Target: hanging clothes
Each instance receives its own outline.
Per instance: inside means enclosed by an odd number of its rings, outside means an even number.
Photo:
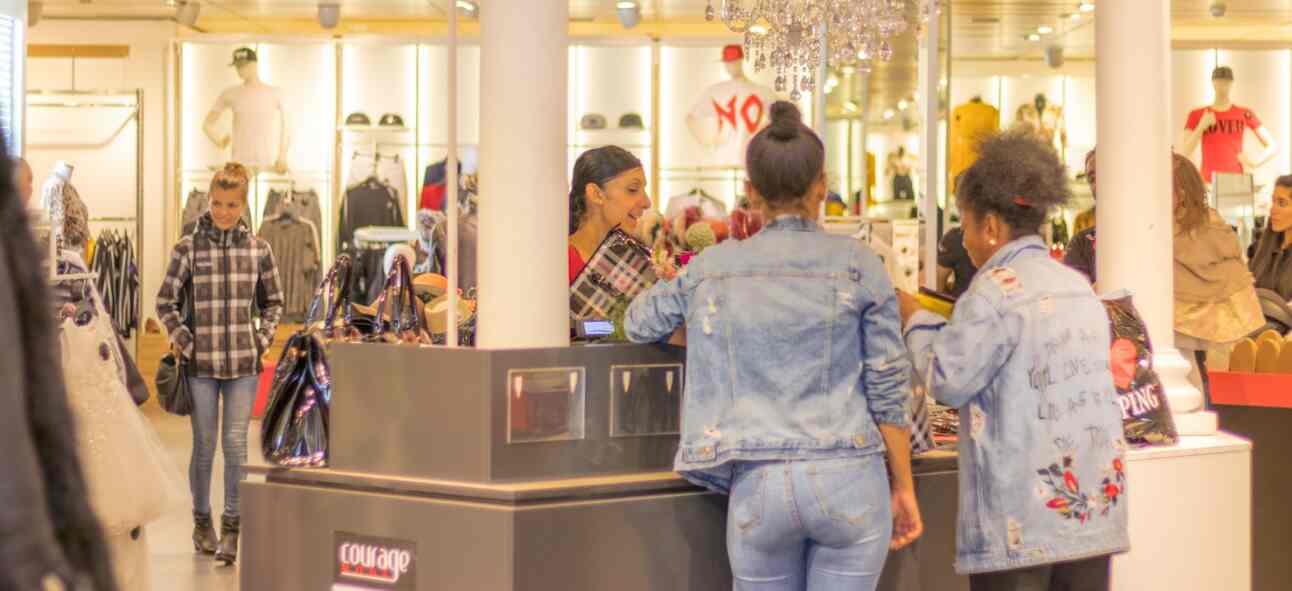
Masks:
[[[337,253],[352,252],[355,247],[353,240],[355,231],[366,226],[405,227],[405,221],[400,209],[398,196],[395,188],[374,176],[349,188],[346,193],[340,209],[340,221],[337,236]]]
[[[300,221],[306,222],[312,225],[316,232],[315,241],[316,246],[322,245],[322,235],[317,233],[323,228],[322,221],[321,203],[317,192],[312,189],[304,190],[293,189],[288,191],[270,190],[262,215],[262,226],[268,221],[279,217],[284,214],[288,214]]]
[[[405,215],[404,208],[408,198],[406,171],[403,159],[397,154],[364,154],[357,152],[353,155],[347,178],[347,187],[352,187],[362,183],[371,178],[375,178],[380,182],[389,186],[395,193],[401,216]]]
[[[140,284],[133,242],[128,234],[107,230],[101,232],[96,242],[95,255],[90,269],[98,274],[97,287],[116,331],[125,339],[130,339],[139,322],[140,302]]]
[[[300,217],[289,209],[267,218],[261,225],[259,237],[269,245],[279,272],[280,283],[284,294],[283,322],[303,322],[314,294],[314,290],[320,279],[320,250],[315,227],[313,223]]]
[[[199,218],[210,209],[210,202],[206,192],[193,189],[187,197],[181,221],[182,230],[181,235],[186,235],[192,233]],[[252,225],[250,208],[245,208],[241,217],[243,222],[250,228]]]

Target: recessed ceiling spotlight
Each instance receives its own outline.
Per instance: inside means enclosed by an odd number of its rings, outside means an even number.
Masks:
[[[901,99],[898,103],[899,110],[904,111],[908,109],[910,105],[906,99]]]
[[[895,111],[891,109],[888,109],[883,113],[884,119],[889,120],[895,117]]]
[[[1034,42],[1039,42],[1041,38],[1039,34],[1033,33],[1025,37],[1027,41]]]
[[[1047,35],[1053,33],[1054,29],[1050,26],[1046,25],[1042,25],[1038,27],[1037,32],[1042,35]]]
[[[322,28],[327,29],[333,29],[338,25],[340,18],[340,5],[333,3],[320,3],[318,6],[318,20]]]
[[[844,66],[841,70],[843,74],[847,75],[851,75],[856,72],[856,68],[852,66]]]
[[[1080,12],[1093,12],[1096,8],[1094,2],[1081,2],[1078,7]]]
[[[472,0],[456,0],[456,7],[464,12],[468,17],[477,17],[479,8],[478,4]]]

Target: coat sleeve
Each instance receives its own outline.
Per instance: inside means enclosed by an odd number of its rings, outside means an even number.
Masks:
[[[952,408],[962,408],[989,386],[1012,352],[1017,339],[1017,328],[1007,321],[984,296],[971,292],[958,301],[950,323],[930,312],[922,311],[913,316],[907,324],[905,338],[919,376],[929,376],[928,390],[937,401]]]
[[[181,308],[184,299],[189,295],[184,293],[184,285],[191,280],[192,270],[190,266],[192,249],[190,241],[181,240],[173,249],[167,271],[156,298],[156,313],[166,328],[171,343],[179,348],[186,359],[194,359],[194,335],[185,323]]]
[[[870,293],[871,299],[868,306],[862,309],[860,322],[862,349],[862,386],[869,410],[876,423],[903,427],[909,424],[910,379],[911,363],[901,332],[901,321],[897,297],[886,270],[876,255],[866,252],[862,256],[863,291]]]
[[[284,297],[277,268],[272,250],[266,242],[260,241],[258,268],[259,275],[258,280],[257,293],[264,295],[263,301],[259,302],[261,307],[261,321],[257,333],[258,347],[262,353],[269,350],[273,343],[274,337],[284,309]]]
[[[684,324],[691,294],[696,286],[696,281],[689,278],[697,276],[697,267],[700,263],[699,259],[693,259],[690,267],[670,281],[659,281],[648,290],[638,295],[629,307],[624,319],[625,334],[630,341],[640,343],[650,343],[663,341],[670,337],[676,329]]]

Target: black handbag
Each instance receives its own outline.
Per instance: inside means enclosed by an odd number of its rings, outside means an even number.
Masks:
[[[344,318],[337,318],[340,312],[349,308],[351,258],[342,254],[318,286],[306,317],[304,327],[289,338],[285,344],[274,373],[270,394],[261,428],[263,457],[270,463],[282,466],[301,467],[322,467],[327,465],[332,386],[327,353],[328,343],[337,338],[350,337],[353,331]],[[321,325],[316,320],[321,309],[325,315]]]
[[[178,358],[172,353],[168,352],[161,360],[156,374],[155,383],[159,403],[166,412],[180,416],[187,416],[192,413],[194,404],[189,377],[188,360]],[[192,338],[196,339],[193,315],[194,307],[192,282],[191,277],[184,286],[185,301],[181,302],[184,312],[184,324],[189,330]]]

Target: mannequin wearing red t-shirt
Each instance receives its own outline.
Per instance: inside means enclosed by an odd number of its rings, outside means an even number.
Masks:
[[[1233,70],[1222,65],[1213,71],[1212,80],[1216,97],[1213,105],[1196,109],[1190,112],[1179,146],[1181,154],[1191,155],[1200,143],[1202,147],[1202,173],[1204,181],[1209,184],[1213,181],[1213,173],[1251,173],[1257,168],[1273,159],[1278,149],[1273,136],[1251,109],[1233,104],[1231,94],[1234,81]],[[1243,150],[1245,135],[1248,130],[1253,132],[1264,148],[1257,158],[1250,158]]]

